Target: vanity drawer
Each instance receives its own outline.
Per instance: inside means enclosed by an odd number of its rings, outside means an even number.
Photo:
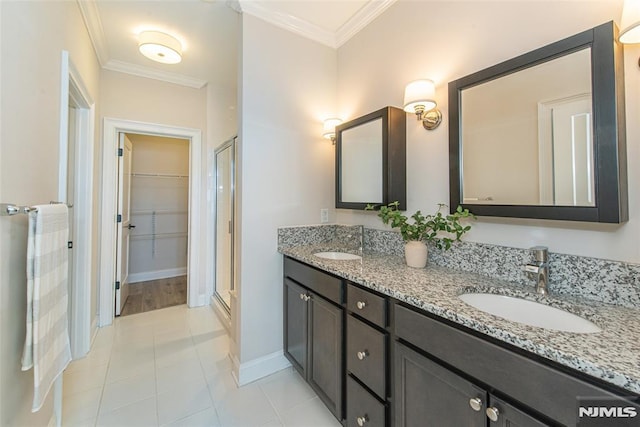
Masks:
[[[624,400],[618,395],[565,372],[565,368],[556,368],[520,354],[519,350],[513,350],[494,343],[398,304],[394,308],[394,327],[397,337],[410,343],[447,364],[460,370],[516,401],[565,425],[576,425],[578,397],[598,397],[619,399],[626,405],[640,408],[639,404]]]
[[[380,397],[384,399],[386,395],[386,346],[387,338],[386,334],[379,331],[350,315],[347,318],[347,370],[355,376]]]
[[[371,427],[385,427],[386,413],[386,406],[378,400],[352,378],[347,375],[347,404],[346,427],[358,427],[362,426]]]
[[[342,304],[343,300],[343,293],[342,280],[290,258],[284,257],[284,275],[306,287],[337,304]]]
[[[387,301],[385,298],[351,284],[347,284],[347,306],[348,310],[358,315],[382,328],[386,326]]]

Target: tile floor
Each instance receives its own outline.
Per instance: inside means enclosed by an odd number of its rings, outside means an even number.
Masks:
[[[63,426],[171,426],[246,427],[261,426],[310,427],[339,427],[340,423],[332,416],[312,390],[291,367],[238,389],[231,375],[231,365],[228,355],[228,335],[210,307],[190,309],[182,305],[140,314],[117,318],[113,325],[99,330],[91,351],[86,358],[72,362],[64,375]]]

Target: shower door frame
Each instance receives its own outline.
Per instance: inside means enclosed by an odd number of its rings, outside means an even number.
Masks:
[[[229,204],[230,202],[230,221],[229,228],[231,236],[229,260],[229,292],[233,293],[235,289],[235,276],[234,271],[235,259],[234,255],[235,247],[235,189],[236,185],[235,166],[235,157],[236,141],[237,137],[232,137],[214,150],[214,188],[215,196],[214,211],[215,215],[214,224],[214,261],[213,284],[213,295],[221,306],[229,316],[231,312],[231,307],[218,292],[218,192],[218,155],[229,149],[230,153],[229,171],[230,183],[229,189],[230,193]]]

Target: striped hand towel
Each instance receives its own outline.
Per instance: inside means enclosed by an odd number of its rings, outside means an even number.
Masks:
[[[36,206],[38,212],[30,212],[29,219],[27,258],[27,312],[26,325],[27,329],[22,361],[22,371],[34,368],[34,394],[32,411],[36,412],[41,408],[50,389],[54,382],[67,366],[71,359],[67,317],[68,295],[68,214],[66,205],[62,204]]]

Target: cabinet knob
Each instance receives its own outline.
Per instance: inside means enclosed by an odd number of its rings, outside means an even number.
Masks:
[[[304,300],[305,299],[305,295],[301,293],[299,296],[301,300]]]
[[[369,420],[368,415],[366,414],[364,415],[356,418],[356,419],[358,426],[363,427]]]
[[[480,411],[482,408],[483,404],[481,399],[479,398],[472,398],[469,400],[469,404],[471,408],[475,411]]]
[[[486,414],[487,416],[491,421],[496,422],[498,421],[499,414],[499,410],[497,408],[493,407],[490,407],[486,409]]]
[[[359,301],[356,303],[356,307],[360,310],[364,309],[366,306],[367,305],[365,301]]]
[[[358,351],[357,354],[357,358],[360,360],[364,360],[367,356],[368,358],[369,354],[368,350],[363,350],[365,351]]]
[[[307,301],[307,303],[310,299],[311,301],[311,296],[309,295],[304,295],[304,301]]]

